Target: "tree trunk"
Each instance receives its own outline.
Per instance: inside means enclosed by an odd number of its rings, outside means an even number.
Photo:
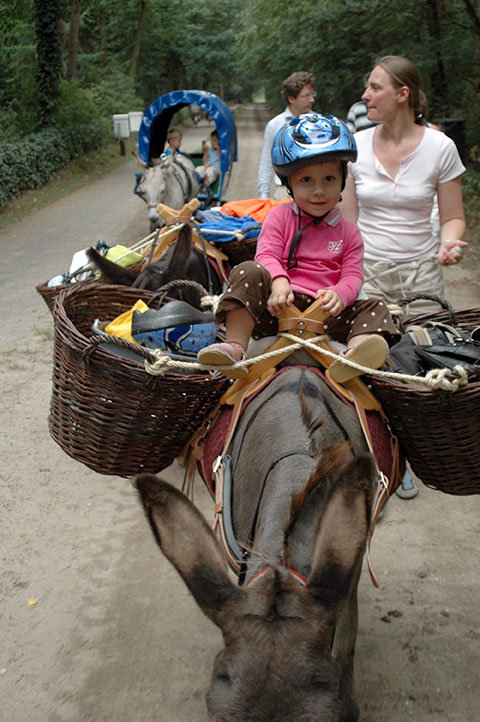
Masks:
[[[437,114],[448,115],[449,104],[448,87],[441,49],[441,43],[442,37],[440,20],[439,5],[442,0],[427,0],[427,17],[429,33],[433,40],[434,50],[436,61],[436,70],[433,74],[431,81],[432,89],[431,110]]]
[[[65,52],[66,46],[66,30],[65,23],[62,18],[59,18],[58,23],[58,29],[60,41],[60,54],[62,61],[62,72],[66,74],[66,68],[63,60]]]
[[[77,64],[79,41],[79,32],[81,12],[81,0],[73,0],[71,8],[70,19],[70,26],[68,38],[68,51],[67,70],[66,74],[69,81],[73,80],[76,76],[77,72]]]
[[[60,52],[61,46],[61,40],[59,32],[59,25],[60,13],[59,0],[34,0],[34,9],[36,40],[36,57],[37,61],[36,76],[38,95],[38,109],[39,123],[42,127],[48,125],[55,111],[59,95],[59,83],[62,70],[62,61]]]
[[[101,4],[99,7],[98,20],[99,30],[100,30],[102,67],[105,67],[107,63],[107,45],[106,34],[105,17],[105,13]]]
[[[135,38],[132,55],[130,70],[129,75],[132,80],[134,80],[136,73],[140,51],[147,6],[146,0],[140,0],[140,15]]]

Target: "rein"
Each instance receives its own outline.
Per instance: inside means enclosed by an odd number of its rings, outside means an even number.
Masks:
[[[172,171],[176,179],[179,184],[184,196],[184,204],[189,200],[191,196],[193,191],[192,176],[189,170],[180,162],[174,157],[173,163],[171,166]],[[185,189],[180,175],[176,167],[177,166],[182,169],[184,175],[187,183],[187,188]]]
[[[303,586],[308,586],[308,580],[296,571],[288,567],[278,567],[278,569],[283,569],[293,576],[297,582],[298,582]],[[259,572],[253,577],[249,581],[244,587],[247,588],[270,571],[274,571],[274,568],[272,566],[268,566]]]

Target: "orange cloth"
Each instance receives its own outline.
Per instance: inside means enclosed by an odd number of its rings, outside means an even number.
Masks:
[[[221,207],[220,211],[225,214],[230,216],[239,217],[248,216],[253,218],[262,224],[270,210],[276,206],[283,203],[291,202],[292,198],[285,198],[278,200],[270,199],[255,198],[228,202]]]

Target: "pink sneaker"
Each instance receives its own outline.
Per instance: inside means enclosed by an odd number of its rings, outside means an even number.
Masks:
[[[203,365],[213,370],[218,370],[229,378],[237,379],[245,377],[248,373],[247,367],[243,366],[233,366],[238,363],[233,353],[235,348],[241,350],[241,361],[246,359],[245,349],[240,344],[233,342],[225,342],[221,343],[214,343],[200,350],[197,355],[197,360]],[[231,366],[233,368],[222,368]]]
[[[353,347],[349,353],[343,356],[341,354],[339,359],[344,358],[363,366],[373,370],[381,367],[385,362],[388,356],[389,346],[383,337],[376,334],[372,334],[361,340],[358,344]],[[328,368],[330,377],[335,381],[339,383],[343,383],[362,374],[362,372],[345,364],[340,360],[335,360]]]

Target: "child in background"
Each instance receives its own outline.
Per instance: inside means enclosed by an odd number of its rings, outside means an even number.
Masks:
[[[179,130],[173,129],[168,131],[167,136],[167,147],[164,152],[165,156],[171,155],[175,156],[177,152],[181,154],[180,147],[183,139],[183,135]]]
[[[233,365],[246,357],[246,350],[250,337],[259,338],[276,334],[278,329],[277,315],[293,302],[302,312],[316,299],[321,299],[321,308],[330,315],[324,323],[325,333],[335,340],[347,343],[342,355],[353,361],[373,369],[381,367],[387,358],[389,345],[397,341],[400,336],[384,303],[373,300],[357,300],[363,284],[363,244],[357,225],[343,219],[337,206],[345,183],[347,161],[356,161],[356,146],[353,136],[344,123],[333,116],[324,116],[311,113],[299,116],[277,132],[272,149],[272,161],[275,171],[293,198],[292,202],[277,206],[268,214],[259,237],[255,260],[240,264],[231,271],[228,288],[219,302],[216,318],[226,326],[226,342],[213,344],[198,352],[198,360],[210,368]],[[330,365],[329,372],[334,381],[343,382],[361,373],[337,360]],[[248,373],[245,366],[222,371],[231,378],[240,378]]]
[[[221,174],[220,161],[220,150],[218,133],[215,129],[211,134],[211,147],[204,140],[203,147],[203,153],[202,164],[195,169],[200,178],[206,185],[211,186],[220,175]]]

